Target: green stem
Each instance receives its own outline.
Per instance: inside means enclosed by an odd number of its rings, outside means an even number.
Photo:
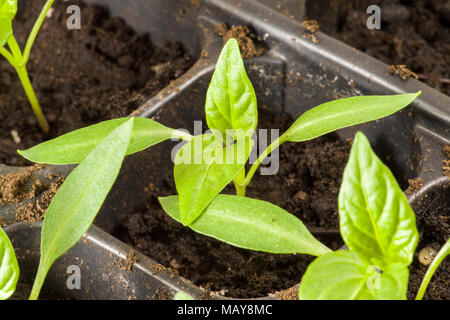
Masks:
[[[29,78],[27,70],[25,65],[16,67],[16,69],[18,74],[21,81],[26,94],[28,98],[34,113],[38,121],[39,125],[44,133],[49,133],[49,126],[47,121],[43,113],[39,103],[32,86]]]
[[[27,42],[24,50],[23,59],[23,63],[25,64],[28,62],[31,50],[36,38],[39,31],[43,23],[50,8],[52,7],[54,0],[48,0],[44,6],[37,20],[34,25],[32,30],[27,40]]]
[[[440,264],[450,253],[450,238],[447,242],[441,249],[437,255],[434,259],[427,272],[425,275],[416,297],[416,300],[422,300],[430,281],[436,270]]]

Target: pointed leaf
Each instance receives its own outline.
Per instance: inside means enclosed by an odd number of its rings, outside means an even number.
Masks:
[[[410,104],[419,96],[421,92],[411,94],[384,96],[360,96],[342,99],[329,102],[316,107],[306,112],[301,116],[297,120],[283,136],[284,141],[298,142],[310,140],[340,129],[351,126],[376,120],[390,115],[402,109]]]
[[[0,300],[5,300],[9,298],[15,291],[16,287],[19,277],[19,268],[14,249],[8,237],[4,231],[0,227]]]
[[[374,153],[367,138],[359,131],[354,140],[349,162],[346,167],[339,196],[339,209],[341,234],[345,242],[350,249],[364,254],[371,257],[377,257],[385,261],[400,262],[409,265],[412,261],[418,240],[418,232],[416,226],[415,215],[405,196],[391,172]]]
[[[238,247],[251,250],[282,254],[289,254],[300,253],[318,256],[332,251],[314,238],[300,220],[283,209],[268,202],[243,197],[227,195],[217,195],[199,217],[189,227],[199,233],[209,236]],[[159,199],[164,211],[175,220],[180,222],[179,201],[178,195]]]
[[[60,165],[69,164],[77,164],[84,160],[94,147],[115,129],[129,120],[131,118],[121,118],[103,122],[71,132],[49,141],[40,144],[27,150],[22,151],[18,151],[23,157],[33,162],[40,163]],[[134,123],[131,140],[127,152],[128,155],[141,151],[151,146],[172,138],[180,137],[180,132],[166,127],[152,120],[144,118],[135,118]]]
[[[243,61],[240,52],[238,42],[234,39],[230,39],[223,49],[218,60],[207,94],[206,105],[205,109],[207,122],[210,129],[217,129],[226,134],[226,129],[240,130],[244,131],[248,136],[252,136],[257,126],[258,116],[256,96],[252,85],[246,73]]]
[[[181,220],[184,225],[189,225],[196,219],[207,206],[212,199],[218,194],[228,185],[244,166],[248,158],[253,146],[253,140],[247,137],[239,139],[236,144],[224,146],[220,135],[216,135],[208,134],[194,137],[191,141],[181,148],[176,157],[174,171],[175,182],[177,190],[180,196],[180,204]]]
[[[308,268],[301,281],[299,291],[299,300],[405,300],[407,289],[409,271],[404,265],[400,264],[391,265],[381,268],[375,265],[367,258],[363,255],[358,253],[347,251],[339,251],[320,256]]]

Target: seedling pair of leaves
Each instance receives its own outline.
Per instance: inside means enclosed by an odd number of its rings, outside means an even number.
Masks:
[[[43,113],[37,98],[30,81],[27,70],[26,65],[29,59],[30,53],[39,31],[48,12],[53,4],[54,0],[48,0],[44,6],[28,38],[23,53],[21,50],[13,34],[13,29],[12,24],[17,12],[17,0],[0,0],[0,53],[16,70],[31,105],[33,111],[43,132],[48,134],[49,130],[49,125]],[[6,43],[8,45],[10,50],[5,48]]]
[[[360,131],[355,138],[349,161],[346,167],[338,199],[341,235],[349,250],[343,250],[326,254],[316,259],[308,268],[302,279],[299,290],[299,300],[406,300],[409,274],[408,266],[412,263],[419,238],[414,213],[400,187],[388,167],[385,166],[372,150],[366,137]],[[450,252],[450,240],[435,257],[423,281],[416,299],[421,299],[432,276],[440,263]]]
[[[220,56],[207,94],[205,111],[208,125],[212,132],[194,137],[182,131],[171,129],[150,119],[138,118],[123,118],[104,122],[72,132],[19,153],[30,161],[55,165],[80,164],[71,174],[57,193],[48,209],[44,220],[41,241],[41,262],[31,298],[36,298],[48,271],[55,260],[77,242],[87,230],[101,206],[118,174],[124,157],[170,139],[177,138],[187,142],[176,155],[174,173],[178,195],[160,199],[163,208],[171,217],[196,231],[238,247],[265,252],[290,254],[299,253],[319,256],[332,251],[314,238],[300,220],[281,208],[266,202],[245,197],[245,191],[263,160],[284,142],[298,142],[310,140],[338,129],[378,119],[392,114],[409,105],[421,93],[389,96],[372,96],[348,98],[326,103],[306,112],[278,139],[265,150],[246,173],[245,166],[253,145],[252,136],[257,126],[258,114],[255,92],[246,72],[237,41],[231,38],[225,46]],[[231,181],[236,185],[237,196],[219,194]]]

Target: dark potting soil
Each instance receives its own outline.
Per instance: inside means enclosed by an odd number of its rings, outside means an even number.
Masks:
[[[309,18],[319,19],[321,30],[342,41],[390,65],[404,65],[418,75],[419,79],[445,94],[450,95],[450,2],[446,0],[401,0],[365,1],[330,0],[337,3],[339,12],[330,19],[326,12],[318,10],[309,14]],[[366,12],[367,6],[376,4],[381,7],[381,30],[369,30],[366,25],[367,20],[369,16]],[[327,11],[332,12],[332,7]]]
[[[265,296],[276,291],[287,289],[299,283],[302,275],[314,258],[303,255],[275,255],[239,249],[194,232],[171,219],[160,207],[157,197],[176,194],[172,173],[168,172],[162,178],[165,183],[155,183],[148,188],[149,200],[144,206],[124,215],[123,227],[114,234],[136,249],[164,265],[177,270],[180,275],[209,290],[233,297],[244,298]],[[288,143],[283,145],[280,152],[280,170],[276,176],[264,176],[256,175],[248,189],[248,197],[265,200],[280,206],[300,218],[315,235],[332,249],[338,249],[342,244],[338,229],[337,198],[343,170],[348,159],[350,148],[348,143],[339,141],[335,136],[331,135],[310,142],[299,144]],[[294,122],[292,118],[286,115],[275,117],[264,117],[261,128],[279,128],[283,131]],[[234,189],[230,186],[224,192],[233,193]]]
[[[87,6],[78,1],[56,1],[51,16],[45,20],[31,53],[28,69],[33,86],[51,127],[51,133],[48,137],[42,134],[15,71],[4,58],[0,59],[0,149],[0,163],[12,165],[28,165],[15,151],[31,147],[45,140],[100,121],[128,115],[140,105],[186,71],[195,61],[176,43],[169,43],[164,47],[156,47],[151,41],[148,35],[137,35],[122,19],[110,17],[106,9],[96,6]],[[27,1],[26,9],[14,19],[14,33],[22,49],[27,37],[46,0]],[[81,30],[69,30],[66,26],[66,7],[74,3],[81,7]]]

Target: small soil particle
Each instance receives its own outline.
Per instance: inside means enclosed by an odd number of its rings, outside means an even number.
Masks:
[[[318,24],[317,20],[312,19],[310,20],[306,20],[301,23],[304,28],[308,31],[312,33],[315,33],[319,31],[320,27],[319,22]]]
[[[156,289],[155,293],[152,297],[152,300],[171,300],[173,299],[173,295],[165,288],[159,288],[157,289]]]
[[[246,59],[253,57],[257,57],[263,55],[265,50],[263,46],[255,34],[251,31],[249,27],[245,26],[232,26],[231,28],[225,23],[217,25],[216,32],[222,38],[225,45],[229,39],[234,38],[238,41],[242,56]]]
[[[307,199],[308,195],[304,192],[302,191],[298,191],[295,196],[299,199],[303,201]]]
[[[0,227],[5,227],[7,224],[7,222],[5,218],[1,216],[0,217]]]
[[[129,254],[127,255],[126,259],[121,259],[119,262],[119,267],[121,270],[130,271],[131,271],[134,265],[134,264],[138,262],[138,259],[134,250],[131,250]]]
[[[279,298],[281,300],[298,300],[298,286],[295,286],[291,288],[286,290],[280,291],[275,293],[275,296]]]
[[[195,7],[200,7],[200,4],[198,0],[190,0],[191,4]]]
[[[417,74],[413,72],[404,65],[390,65],[392,66],[388,66],[387,69],[390,73],[396,74],[400,76],[402,80],[406,80],[411,77],[418,79],[418,78]]]
[[[437,253],[436,250],[430,247],[426,247],[421,250],[420,250],[418,258],[420,263],[425,266],[429,266],[431,264]]]
[[[450,144],[446,145],[443,149],[443,152],[445,156],[449,159],[450,159]]]
[[[423,182],[421,178],[417,178],[413,179],[410,179],[408,180],[409,186],[407,190],[405,192],[410,195],[411,194],[419,192],[423,187]]]
[[[317,20],[312,19],[310,20],[306,20],[302,22],[302,25],[309,33],[303,35],[303,38],[307,38],[311,39],[312,42],[316,44],[320,42],[319,41],[316,35],[320,28],[319,24],[317,21]]]

